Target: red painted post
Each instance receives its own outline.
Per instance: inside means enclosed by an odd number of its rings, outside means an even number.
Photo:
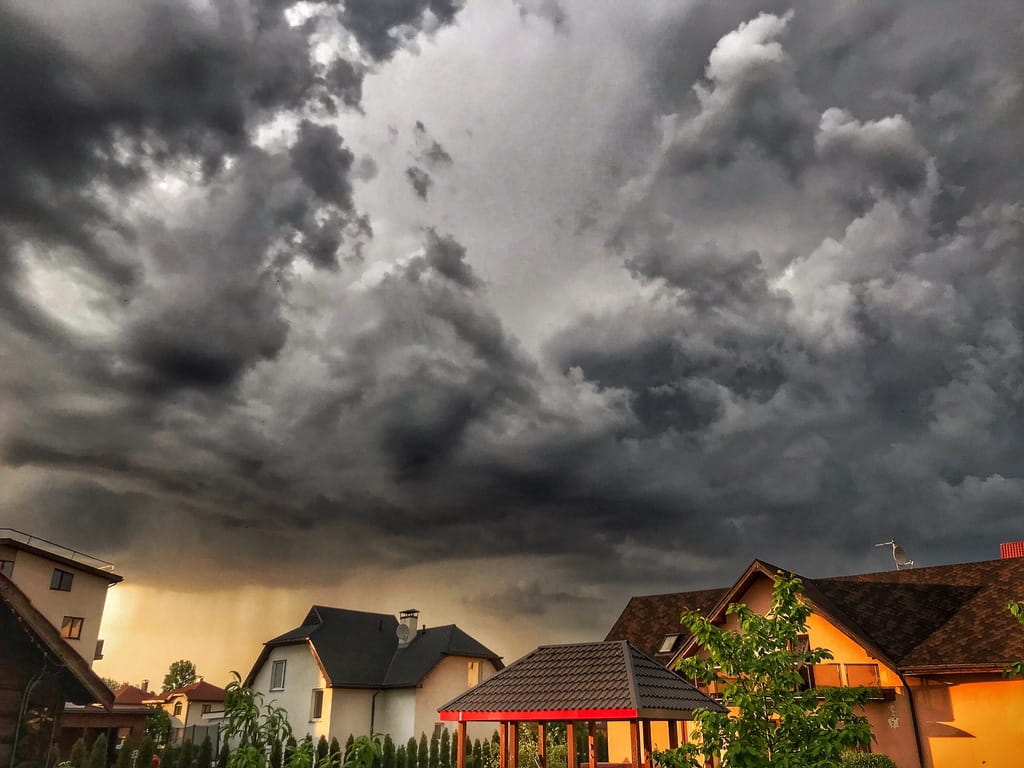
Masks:
[[[457,739],[458,743],[457,752],[457,760],[455,768],[466,768],[466,723],[461,721],[457,723]]]
[[[519,763],[518,752],[518,722],[509,722],[509,768],[518,768]]]
[[[544,722],[538,722],[537,731],[537,755],[540,768],[547,768],[546,759],[546,730]]]
[[[639,725],[637,720],[630,720],[630,727],[631,765],[635,768],[641,768],[641,756],[640,733]]]
[[[509,723],[502,721],[499,725],[499,736],[500,742],[499,747],[500,751],[499,764],[499,768],[508,768],[508,731]]]
[[[588,746],[589,768],[596,768],[597,761],[596,758],[595,735],[595,721],[588,721]]]
[[[576,726],[574,721],[567,721],[566,726],[567,756],[567,768],[579,768],[578,763],[578,755],[576,749]]]

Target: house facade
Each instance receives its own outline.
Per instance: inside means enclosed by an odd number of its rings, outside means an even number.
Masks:
[[[143,700],[146,704],[160,707],[170,715],[171,730],[170,739],[174,744],[188,741],[198,744],[208,737],[215,746],[218,742],[220,717],[224,710],[225,690],[207,682],[200,677],[195,683]]]
[[[888,754],[900,768],[956,768],[966,765],[1006,768],[1020,765],[1019,745],[1024,739],[1024,680],[1005,680],[1004,665],[1024,655],[1024,630],[1005,609],[1006,602],[1024,597],[1024,558],[1010,558],[992,561],[818,579],[800,577],[813,611],[807,627],[807,645],[831,649],[835,659],[806,670],[807,686],[865,686],[874,690],[864,712],[871,724],[874,738],[870,751]],[[768,612],[777,566],[755,560],[731,588],[632,598],[608,634],[608,639],[628,640],[672,668],[682,657],[701,652],[678,621],[683,609],[697,610],[729,629],[736,629],[736,618],[725,614],[728,604],[744,603],[759,613]],[[615,762],[628,748],[628,741],[609,724],[609,758]],[[653,747],[659,749],[668,745],[667,723],[652,728]]]
[[[102,644],[99,637],[107,590],[122,581],[122,577],[114,573],[112,564],[77,551],[12,529],[0,529],[0,572],[12,581],[27,597],[35,608],[55,626],[63,639],[89,664],[102,657]]]
[[[442,727],[436,708],[502,669],[501,658],[456,626],[418,627],[418,611],[404,611],[399,619],[392,615],[313,605],[301,626],[266,642],[245,683],[288,712],[290,725],[298,738],[308,733],[315,739],[322,735],[344,742],[350,734],[388,733],[398,743]]]

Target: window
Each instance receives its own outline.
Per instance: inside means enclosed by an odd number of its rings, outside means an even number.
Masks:
[[[470,661],[468,664],[468,686],[475,686],[481,682],[481,663],[478,661]]]
[[[274,691],[284,690],[285,686],[286,664],[286,660],[276,660],[272,662],[271,685],[269,690]]]
[[[181,716],[183,707],[181,700],[177,700],[174,705],[173,710],[173,715],[176,717]]]
[[[79,617],[64,616],[62,622],[60,636],[67,639],[80,639],[83,622],[83,618]]]
[[[0,559],[0,573],[6,576],[10,577],[13,570],[14,560],[6,560]]]
[[[665,636],[661,645],[657,653],[671,653],[675,648],[675,646],[680,637],[680,633],[675,633],[673,634],[669,634]]]
[[[312,721],[320,720],[322,716],[323,704],[323,689],[314,689],[312,693],[310,719]]]
[[[203,704],[201,708],[201,714],[204,715],[209,714],[212,710],[212,704]]]
[[[54,569],[51,580],[50,590],[71,591],[73,578],[73,573],[58,569]]]

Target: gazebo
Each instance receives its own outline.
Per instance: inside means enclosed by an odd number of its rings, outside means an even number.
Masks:
[[[624,641],[541,646],[438,709],[441,721],[457,723],[457,768],[466,768],[466,724],[470,722],[497,722],[500,742],[500,768],[518,768],[518,727],[521,722],[538,722],[538,765],[547,768],[545,723],[565,722],[567,734],[567,768],[579,768],[575,746],[577,725],[587,727],[589,768],[597,768],[594,738],[597,721],[628,722],[632,768],[652,768],[651,721],[668,722],[668,748],[679,746],[678,721],[693,720],[693,710],[701,708],[724,711],[723,707],[667,668]]]

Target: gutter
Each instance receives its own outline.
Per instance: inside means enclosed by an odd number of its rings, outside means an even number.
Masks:
[[[371,739],[374,733],[375,713],[375,702],[378,695],[382,692],[382,688],[377,688],[374,692],[371,698],[370,728],[369,728]]]

